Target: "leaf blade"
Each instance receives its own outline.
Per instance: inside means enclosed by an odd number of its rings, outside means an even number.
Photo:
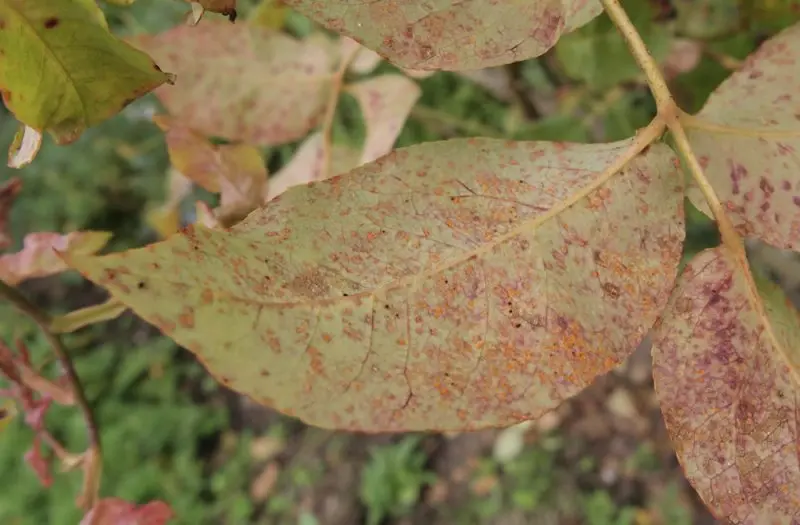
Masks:
[[[576,29],[589,21],[603,11],[600,3],[595,0],[503,0],[499,2],[488,0],[469,0],[457,3],[441,1],[420,3],[385,0],[356,4],[343,0],[320,2],[313,0],[286,0],[287,4],[332,30],[353,38],[403,68],[430,70],[451,70],[474,69],[501,65],[541,55],[553,46],[561,34]]]
[[[687,477],[716,517],[738,523],[793,523],[800,500],[800,466],[796,449],[800,440],[795,416],[800,356],[793,347],[800,338],[800,318],[771,283],[759,283],[759,297],[753,297],[742,269],[724,246],[703,251],[689,263],[654,335],[653,344],[654,379],[665,422]]]
[[[226,232],[198,228],[143,249],[98,258],[70,256],[70,264],[195,353],[218,380],[266,404],[320,426],[374,431],[431,428],[458,429],[505,425],[542,414],[626,358],[654,321],[675,277],[683,240],[682,190],[673,154],[664,145],[655,145],[642,157],[631,161],[642,146],[635,139],[602,145],[519,143],[488,139],[467,139],[425,144],[398,150],[369,165],[321,183],[293,188]],[[568,284],[573,283],[591,298],[579,303]]]
[[[760,49],[749,57],[740,70],[734,73],[714,91],[698,115],[683,118],[688,138],[704,169],[738,231],[744,236],[755,236],[778,248],[800,250],[800,163],[796,154],[800,147],[800,104],[793,95],[800,89],[800,69],[794,67],[800,60],[800,25],[795,25],[764,43]],[[710,211],[696,183],[691,182],[687,195],[699,209],[711,217]]]

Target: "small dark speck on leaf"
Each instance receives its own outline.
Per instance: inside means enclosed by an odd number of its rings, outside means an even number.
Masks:
[[[46,19],[44,23],[44,27],[47,29],[51,29],[56,27],[59,23],[59,19],[55,17],[51,17]]]
[[[145,282],[141,281],[140,280],[137,284],[137,288],[141,290],[146,288],[146,286]]]

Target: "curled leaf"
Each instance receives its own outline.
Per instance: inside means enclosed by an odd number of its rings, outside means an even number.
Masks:
[[[692,147],[733,222],[742,235],[757,237],[778,248],[800,250],[800,106],[800,98],[796,95],[800,90],[800,25],[796,25],[769,40],[734,73],[713,92],[699,115],[683,118]],[[693,183],[688,190],[689,197],[696,206],[710,216],[710,211],[701,192]]]
[[[131,42],[151,54],[164,66],[178,75],[176,84],[156,90],[156,95],[174,118],[182,124],[206,136],[215,136],[251,144],[268,145],[285,143],[301,138],[321,121],[331,81],[333,61],[327,47],[315,39],[299,41],[283,33],[252,25],[228,23],[210,20],[195,27],[179,26],[161,34],[140,36]]]
[[[757,291],[742,267],[724,246],[703,251],[690,262],[680,280],[653,338],[653,371],[656,389],[666,425],[687,478],[716,517],[737,524],[794,524],[800,507],[800,433],[797,416],[800,369],[800,318],[778,289],[769,283],[759,283]]]
[[[346,89],[358,100],[366,126],[366,138],[360,162],[362,164],[372,161],[389,152],[400,133],[407,118],[412,108],[420,96],[421,90],[416,83],[404,76],[395,74],[387,74],[349,85]]]
[[[226,231],[196,226],[146,248],[97,257],[67,255],[71,265],[198,356],[219,381],[257,400],[317,426],[365,430],[470,429],[511,424],[542,415],[623,361],[642,339],[667,301],[677,270],[684,236],[682,187],[673,153],[659,143],[640,156],[640,138],[598,145],[467,139],[430,143],[397,150],[352,172],[290,190]]]
[[[38,132],[49,131],[58,144],[73,142],[87,127],[97,124],[117,113],[126,105],[171,79],[147,55],[116,38],[109,31],[101,10],[93,0],[50,0],[46,1],[4,0],[0,5],[0,19],[3,23],[0,39],[0,89],[4,103],[20,122]]]
[[[457,2],[398,2],[394,0],[381,0],[354,3],[348,0],[286,0],[285,3],[330,29],[353,38],[401,67],[428,70],[442,69],[451,70],[474,69],[516,62],[541,55],[553,46],[561,35],[585,24],[602,11],[600,3],[594,0],[468,0]]]
[[[73,232],[63,235],[57,233],[43,232],[29,234],[24,238],[22,251],[0,256],[0,279],[13,286],[25,280],[32,278],[44,277],[62,272],[68,269],[58,252],[72,252],[86,255],[95,253],[104,247],[112,235],[106,232]]]
[[[9,148],[8,163],[9,167],[17,169],[25,166],[31,163],[38,153],[42,142],[42,134],[38,131],[24,124],[20,124],[20,128],[15,135],[12,143]]]
[[[197,23],[202,16],[202,12],[207,10],[228,17],[231,22],[235,21],[237,17],[236,4],[236,0],[184,0],[192,4],[193,11],[197,5],[200,9],[200,15],[196,16],[195,24]]]

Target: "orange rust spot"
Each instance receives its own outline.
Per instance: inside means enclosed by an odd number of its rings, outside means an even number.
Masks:
[[[323,341],[329,343],[331,342],[333,338],[331,334],[327,333],[323,333],[322,336]]]
[[[212,303],[214,298],[214,294],[213,293],[210,289],[206,288],[201,292],[201,296],[200,296],[202,304],[207,305]]]
[[[184,328],[193,328],[195,324],[194,313],[194,309],[190,307],[185,307],[183,311],[178,318],[179,324]]]

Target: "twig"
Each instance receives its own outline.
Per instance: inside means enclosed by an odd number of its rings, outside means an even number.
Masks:
[[[343,81],[349,65],[361,48],[360,45],[351,48],[344,52],[337,70],[332,77],[331,82],[332,83],[321,128],[322,136],[322,163],[321,178],[324,179],[328,177],[330,173],[332,152],[332,128],[339,97],[342,90]]]
[[[702,45],[702,52],[712,59],[718,62],[721,66],[730,71],[736,71],[740,69],[744,63],[743,61],[729,55],[711,49],[706,45]]]
[[[101,445],[98,428],[79,379],[69,356],[59,337],[50,330],[51,319],[49,315],[37,307],[16,289],[0,280],[0,296],[9,302],[20,312],[33,320],[38,326],[50,344],[71,386],[74,396],[85,422],[90,451],[98,458],[101,453]],[[84,502],[86,508],[91,508],[98,497],[96,493],[85,495]],[[100,475],[99,462],[97,462],[97,466],[91,474],[96,478],[92,480],[90,486],[97,487]]]

